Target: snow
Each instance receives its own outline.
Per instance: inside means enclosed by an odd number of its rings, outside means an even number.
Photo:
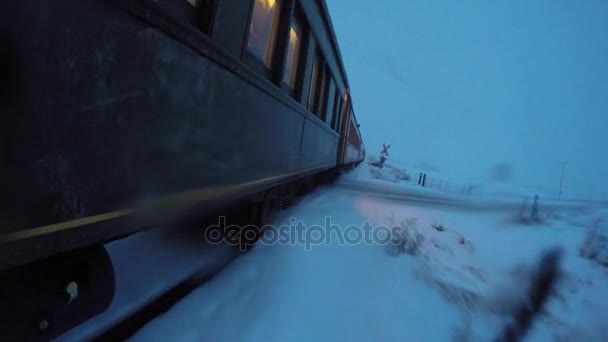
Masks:
[[[318,191],[306,197],[296,206],[284,212],[275,223],[279,232],[298,220],[308,227],[316,225],[323,227],[327,214],[343,234],[351,224],[361,227],[368,221],[374,227],[402,225],[409,227],[423,237],[420,244],[412,253],[392,253],[386,244],[361,240],[355,243],[341,243],[336,237],[327,243],[304,244],[300,240],[268,244],[261,240],[250,253],[240,257],[216,277],[147,325],[134,336],[132,340],[157,341],[171,340],[190,341],[208,340],[271,341],[347,340],[428,341],[462,340],[484,341],[496,338],[509,320],[512,307],[522,302],[530,275],[541,254],[548,249],[558,247],[564,250],[562,276],[544,312],[536,321],[528,337],[532,341],[561,340],[605,340],[608,306],[607,270],[597,263],[580,256],[579,251],[591,224],[608,213],[605,209],[560,207],[559,213],[538,224],[519,224],[515,208],[507,205],[501,210],[465,210],[458,206],[430,206],[424,203],[409,203],[376,197],[333,186]],[[378,185],[375,180],[366,180],[364,166],[345,176],[341,181],[352,181],[355,177],[360,182]]]
[[[193,293],[164,316],[153,322],[137,334],[133,340],[217,340],[304,341],[335,338],[339,340],[400,340],[406,334],[417,340],[444,340],[450,336],[446,329],[408,329],[407,322],[418,320],[433,321],[438,311],[452,314],[442,318],[440,324],[449,326],[456,323],[456,309],[449,306],[431,289],[415,280],[415,275],[403,271],[415,267],[416,260],[405,258],[389,258],[380,246],[359,244],[350,246],[315,246],[308,253],[303,245],[283,245],[259,245],[250,253],[240,258],[213,281]],[[305,211],[290,211],[282,222],[289,223],[287,217],[296,216],[307,224],[323,224],[328,202],[332,202],[332,222],[343,225],[359,224],[363,217],[353,214],[352,200],[350,196],[325,191],[304,200]],[[418,294],[425,301],[419,301],[410,294]],[[395,317],[387,322],[385,317]]]

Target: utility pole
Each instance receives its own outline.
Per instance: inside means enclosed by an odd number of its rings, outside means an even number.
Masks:
[[[561,164],[562,166],[562,170],[560,179],[560,183],[558,196],[557,200],[559,201],[561,200],[561,196],[563,192],[562,190],[564,174],[566,162],[562,162]]]

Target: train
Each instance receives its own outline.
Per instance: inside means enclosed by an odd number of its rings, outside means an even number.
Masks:
[[[0,324],[0,340],[50,340],[104,310],[111,302],[113,287],[112,264],[102,244],[145,229],[177,222],[183,218],[208,216],[226,207],[237,206],[256,222],[267,222],[284,198],[331,180],[365,160],[365,148],[353,105],[347,74],[325,0],[63,0],[45,1],[21,0],[4,3],[0,21],[0,66],[5,76],[0,81],[2,203],[0,207]]]

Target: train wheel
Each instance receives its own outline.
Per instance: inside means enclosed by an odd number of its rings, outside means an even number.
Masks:
[[[273,224],[276,219],[279,212],[287,207],[292,196],[290,195],[289,188],[285,187],[279,187],[267,191],[264,195],[262,201],[254,205],[253,210],[253,218],[252,223],[257,228],[255,236],[252,234],[244,234],[245,240],[245,249],[246,251],[250,250],[261,237],[262,237],[266,230],[270,229],[269,225]]]
[[[259,224],[262,226],[266,225],[273,224],[276,219],[279,212],[285,209],[288,205],[290,197],[286,190],[281,188],[271,190],[266,194],[262,208],[262,213]]]
[[[0,274],[1,283],[0,290],[0,322],[4,328],[0,330],[0,341],[45,341],[56,337],[100,313],[106,310],[111,303],[115,291],[114,272],[110,257],[103,246],[99,245],[69,252],[34,263],[6,271]]]
[[[316,185],[315,181],[312,176],[308,176],[301,179],[296,182],[295,186],[296,196],[301,196],[305,195],[314,189],[315,185]]]

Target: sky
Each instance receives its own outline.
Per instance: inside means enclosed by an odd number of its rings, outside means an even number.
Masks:
[[[391,143],[390,157],[412,165],[423,163],[435,166],[439,172],[456,180],[468,182],[489,182],[489,170],[498,165],[509,165],[511,172],[510,182],[521,185],[540,187],[549,192],[557,194],[562,169],[561,162],[566,162],[563,187],[564,197],[608,199],[608,154],[603,150],[607,147],[608,111],[608,1],[600,0],[571,1],[545,0],[482,1],[382,0],[372,2],[360,0],[326,0],[348,74],[356,114],[369,155],[378,154],[383,143]]]

